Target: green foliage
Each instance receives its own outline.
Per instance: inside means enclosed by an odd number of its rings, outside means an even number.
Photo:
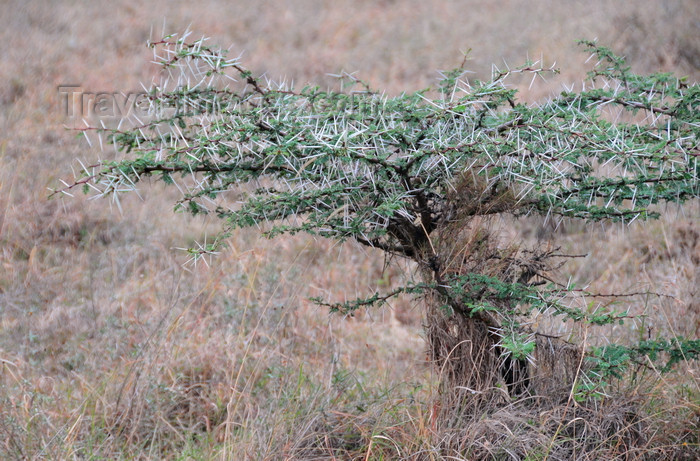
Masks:
[[[497,73],[487,82],[465,80],[461,69],[445,73],[437,92],[426,90],[392,97],[375,91],[350,75],[340,76],[341,91],[325,90],[310,86],[301,89],[260,79],[221,50],[201,42],[167,39],[152,44],[165,79],[149,92],[150,118],[129,129],[98,129],[125,157],[88,167],[74,185],[87,185],[100,196],[114,196],[137,187],[138,182],[151,175],[184,191],[175,208],[197,215],[213,213],[224,222],[221,238],[238,228],[258,226],[269,236],[302,232],[343,241],[348,239],[414,260],[423,268],[435,272],[435,280],[399,288],[390,293],[339,304],[325,304],[333,310],[351,314],[357,308],[377,305],[400,293],[439,292],[456,314],[493,319],[504,350],[519,359],[531,354],[536,344],[520,320],[533,311],[556,314],[582,323],[605,324],[624,320],[625,313],[574,308],[564,301],[574,288],[533,282],[533,278],[544,275],[547,266],[522,264],[517,273],[468,272],[442,277],[432,240],[437,231],[465,218],[506,213],[517,216],[534,215],[628,222],[658,217],[654,204],[679,203],[699,197],[698,170],[700,119],[700,89],[668,74],[635,75],[622,58],[590,41],[582,44],[596,61],[583,91],[569,91],[539,105],[523,105],[507,82],[513,74],[554,72],[533,64]],[[696,358],[698,344],[656,341],[629,348],[611,346],[595,353],[599,372],[616,377],[626,362],[663,351],[670,356],[664,370],[683,358]],[[195,258],[216,252],[222,238],[191,252]],[[471,187],[459,187],[464,178],[471,178]]]
[[[647,367],[659,362],[661,372],[669,372],[673,366],[683,360],[696,360],[700,354],[700,340],[687,340],[681,336],[670,340],[645,340],[632,347],[621,345],[611,345],[593,349],[589,359],[594,365],[591,372],[606,379],[613,378],[622,378],[624,372],[631,363]]]

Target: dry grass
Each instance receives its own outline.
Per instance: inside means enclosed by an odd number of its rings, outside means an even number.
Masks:
[[[491,415],[454,433],[435,425],[434,377],[425,362],[420,305],[402,298],[389,309],[369,312],[350,319],[332,317],[306,300],[310,295],[340,299],[387,286],[410,275],[410,268],[384,267],[381,255],[354,247],[299,237],[265,241],[252,231],[241,232],[229,240],[229,249],[205,266],[182,269],[187,256],[176,250],[215,233],[217,224],[170,213],[173,193],[155,186],[123,201],[123,215],[101,202],[47,200],[47,189],[69,175],[75,158],[93,159],[99,154],[62,127],[76,123],[63,113],[56,85],[76,83],[90,91],[134,90],[153,73],[145,43],[151,33],[160,34],[165,15],[169,32],[190,29],[245,52],[251,68],[300,82],[329,83],[326,72],[353,71],[376,86],[395,93],[427,87],[435,82],[435,70],[459,66],[463,52],[472,47],[470,66],[478,79],[489,76],[491,62],[517,64],[528,56],[559,64],[565,72],[550,82],[536,82],[527,97],[533,101],[580,79],[584,57],[576,53],[574,39],[596,37],[629,55],[637,70],[676,70],[697,80],[700,51],[697,1],[580,2],[510,1],[494,2],[408,1],[182,2],[153,1],[147,5],[128,0],[116,4],[104,2],[3,2],[0,6],[0,57],[0,302],[0,458],[17,459],[462,459],[455,449],[473,447],[470,455],[509,459],[557,459],[552,432],[575,438],[599,417],[599,442],[625,426],[625,408],[634,404],[650,417],[643,436],[648,450],[628,455],[682,460],[683,443],[697,443],[699,370],[694,363],[682,363],[681,373],[662,377],[651,373],[624,399],[595,415],[545,413],[532,420],[519,408]],[[649,315],[644,325],[573,334],[597,341],[671,332],[697,337],[700,329],[699,279],[700,245],[697,202],[656,223],[624,229],[581,229],[570,223],[555,231],[523,222],[510,231],[534,240],[553,233],[568,251],[593,254],[564,268],[576,280],[606,293],[652,289],[675,297],[642,299],[634,308]],[[518,427],[545,427],[534,440],[519,437]],[[580,416],[583,426],[559,426]]]

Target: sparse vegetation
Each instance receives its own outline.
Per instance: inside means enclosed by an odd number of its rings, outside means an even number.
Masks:
[[[385,294],[334,304],[315,301],[347,316],[362,307],[381,305],[400,293],[418,294],[428,302],[426,334],[430,359],[438,372],[441,398],[435,422],[441,427],[468,432],[468,422],[515,404],[536,414],[563,406],[562,419],[575,401],[574,414],[619,405],[603,403],[611,379],[626,379],[624,372],[630,363],[668,373],[679,362],[697,359],[700,342],[678,336],[586,350],[577,340],[534,327],[534,319],[571,321],[575,331],[638,319],[625,310],[609,308],[594,298],[659,297],[657,293],[601,294],[578,289],[553,274],[575,255],[561,253],[559,247],[529,247],[503,242],[490,222],[497,216],[540,216],[543,221],[569,219],[630,223],[660,216],[650,207],[671,202],[681,204],[700,197],[698,180],[700,88],[668,74],[638,75],[631,72],[624,59],[590,41],[582,43],[595,61],[583,92],[566,92],[541,105],[524,105],[507,83],[512,74],[555,72],[532,62],[516,69],[496,70],[489,82],[463,80],[463,68],[445,73],[432,100],[429,90],[386,98],[350,75],[341,75],[341,92],[308,86],[300,90],[257,77],[236,59],[206,43],[168,36],[151,44],[165,75],[148,93],[147,122],[139,120],[135,128],[88,128],[128,157],[83,168],[76,181],[55,192],[69,194],[75,187],[117,200],[152,175],[183,192],[174,209],[196,215],[214,214],[226,225],[214,239],[189,250],[194,264],[219,250],[223,241],[240,228],[259,227],[268,238],[301,232],[342,242],[348,239],[415,263],[421,279]],[[653,453],[643,433],[642,415],[628,408],[613,432],[592,427],[579,430],[591,435],[573,443],[558,431],[573,420],[563,419],[556,431],[543,433],[553,441],[546,453],[552,459],[617,457],[641,448]],[[469,443],[451,447],[464,456],[482,458]],[[506,444],[521,457],[530,452],[513,441]]]
[[[223,242],[218,256],[184,272],[180,265],[188,258],[172,247],[212,243],[217,225],[204,217],[169,216],[170,203],[181,198],[160,187],[142,188],[143,204],[124,196],[121,215],[81,198],[48,202],[36,186],[36,177],[53,187],[80,145],[59,130],[36,127],[61,125],[60,98],[37,75],[56,75],[59,83],[82,82],[87,88],[134,88],[138,80],[149,80],[138,51],[154,18],[130,10],[128,3],[109,19],[123,33],[95,62],[86,49],[84,64],[106,68],[114,84],[95,73],[83,81],[52,48],[83,25],[96,23],[93,6],[69,15],[70,7],[57,4],[20,8],[16,17],[50,37],[30,46],[29,55],[43,49],[38,66],[54,66],[55,72],[31,72],[10,54],[5,72],[15,71],[14,84],[2,89],[3,126],[12,136],[2,140],[2,157],[9,167],[2,172],[0,235],[5,273],[0,277],[2,375],[0,379],[2,454],[7,458],[210,459],[548,459],[621,455],[631,459],[692,459],[697,453],[697,365],[691,359],[693,342],[667,343],[678,360],[670,371],[661,373],[670,357],[660,353],[658,365],[646,361],[660,338],[697,338],[697,201],[678,208],[651,206],[663,216],[646,224],[584,226],[572,219],[543,225],[533,217],[494,216],[471,227],[493,251],[548,250],[549,240],[561,246],[560,254],[588,254],[547,275],[555,281],[570,281],[589,293],[643,293],[616,301],[613,297],[586,298],[593,304],[561,304],[592,316],[597,305],[633,317],[624,324],[581,327],[533,313],[526,321],[541,332],[598,348],[600,361],[581,371],[579,349],[563,343],[557,354],[572,366],[551,365],[555,373],[605,371],[605,380],[578,381],[564,403],[530,404],[522,397],[498,400],[510,392],[501,369],[490,375],[466,376],[458,369],[425,367],[425,343],[420,339],[422,298],[414,292],[434,289],[426,270],[395,258],[385,268],[380,251],[349,243],[334,245],[300,235],[261,240],[255,230],[238,230]],[[382,58],[400,59],[416,43],[450,43],[462,28],[414,27],[429,19],[447,24],[458,12],[439,2],[431,15],[423,3],[401,8],[373,3],[350,17],[338,6],[322,7],[320,16],[330,29],[317,29],[312,16],[296,40],[279,22],[301,16],[260,4],[245,27],[255,28],[258,42],[236,42],[236,48],[252,50],[246,60],[255,68],[290,74],[297,82],[318,81],[316,76],[342,64],[374,82],[371,87],[389,88],[387,97],[427,85],[431,69],[457,61],[463,41],[436,50],[420,45],[410,53],[417,72],[406,73],[407,64]],[[527,48],[505,52],[494,49],[495,39],[474,48],[467,66],[476,68],[479,80],[488,80],[489,70],[478,65],[506,55],[511,61],[542,50],[565,71],[544,83],[510,77],[528,101],[538,101],[561,81],[570,82],[585,72],[549,51],[544,28],[539,42],[527,41]],[[635,60],[643,50],[635,47],[631,63],[636,72],[688,69],[687,51],[675,53],[676,37],[690,37],[681,18],[692,18],[693,2],[681,2],[662,11],[673,18],[673,34],[656,34],[664,61]],[[400,31],[386,20],[392,15],[412,27],[412,38],[389,52],[380,45],[363,54],[363,65],[353,59],[352,37],[369,37],[374,45],[383,43],[366,18],[382,18],[384,30]],[[482,379],[490,394],[478,411],[457,411],[445,383],[450,372],[461,380]],[[355,317],[330,316],[307,300],[315,296],[337,307],[352,307],[341,301],[376,292],[382,297],[396,290],[405,291],[383,308],[354,311]],[[663,27],[649,18],[658,12],[650,2],[636,10],[637,22],[606,9],[594,23],[603,30],[610,23]],[[482,286],[492,302],[507,284],[502,267],[479,278],[464,272],[462,288]],[[443,229],[437,252],[477,244],[468,232]],[[545,22],[558,14],[559,6],[533,4],[517,16]],[[331,50],[335,62],[315,62],[288,51],[294,46]],[[220,29],[224,10],[218,9],[212,23],[194,21],[196,27],[229,41],[232,31]],[[523,357],[533,352],[515,341],[501,345]],[[575,28],[556,41],[600,34]],[[454,183],[470,191],[484,185],[467,177]],[[538,375],[538,394],[557,381]],[[224,197],[229,204],[256,190],[243,187],[240,194]],[[591,18],[578,11],[566,11],[582,25]],[[634,35],[631,28],[618,31],[623,41]],[[636,124],[645,119],[638,114],[625,119]],[[439,333],[444,316],[432,317]],[[441,293],[432,293],[426,300],[441,302]],[[686,14],[674,15],[669,8],[682,8]],[[42,161],[50,173],[36,171]],[[176,18],[190,10],[173,10]],[[111,162],[110,150],[100,156]]]

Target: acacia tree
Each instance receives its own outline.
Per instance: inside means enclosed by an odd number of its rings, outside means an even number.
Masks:
[[[595,58],[586,90],[565,92],[541,105],[524,105],[507,82],[515,74],[552,72],[531,62],[520,68],[498,71],[486,82],[465,80],[462,68],[445,74],[436,91],[426,90],[389,98],[349,75],[341,76],[341,90],[333,91],[310,86],[299,89],[252,75],[238,60],[201,40],[190,43],[172,36],[151,44],[163,69],[162,80],[149,89],[147,117],[129,128],[92,128],[125,153],[121,160],[88,166],[62,193],[80,185],[88,192],[111,197],[136,188],[138,181],[153,176],[184,191],[174,208],[195,214],[216,214],[224,228],[215,241],[190,251],[195,259],[211,253],[237,228],[259,226],[268,237],[302,232],[339,241],[350,240],[417,263],[421,281],[346,303],[318,302],[343,313],[382,303],[400,293],[421,294],[427,301],[427,337],[430,356],[440,371],[449,408],[471,409],[507,395],[559,395],[581,379],[582,351],[594,358],[593,377],[620,370],[625,361],[644,355],[666,358],[668,367],[681,358],[697,357],[700,341],[671,338],[591,351],[536,330],[528,321],[534,312],[596,326],[626,320],[627,312],[607,309],[590,310],[576,302],[582,291],[558,282],[552,272],[571,256],[552,248],[530,248],[502,241],[492,226],[494,216],[627,222],[658,218],[658,203],[697,200],[700,117],[700,88],[668,74],[637,75],[612,51],[588,41],[582,45]]]

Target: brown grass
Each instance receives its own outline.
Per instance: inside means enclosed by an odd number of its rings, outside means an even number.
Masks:
[[[145,40],[161,34],[164,16],[168,33],[190,29],[246,53],[246,61],[253,69],[299,82],[330,83],[326,73],[346,70],[393,94],[434,85],[437,70],[458,66],[468,48],[475,78],[488,78],[491,62],[519,64],[528,56],[558,63],[564,72],[547,82],[535,81],[526,98],[533,101],[560,89],[560,83],[580,84],[585,57],[576,52],[575,39],[597,37],[630,57],[636,70],[674,70],[698,79],[698,5],[693,0],[620,2],[476,1],[392,1],[148,2],[118,2],[3,2],[0,6],[0,108],[0,398],[0,459],[463,459],[458,450],[473,446],[470,457],[557,459],[553,433],[578,438],[582,431],[605,430],[589,440],[602,440],[632,424],[623,417],[631,404],[650,416],[643,435],[648,450],[628,455],[679,460],[699,439],[698,367],[683,362],[679,373],[665,376],[650,373],[628,397],[595,414],[543,414],[532,420],[520,407],[492,415],[454,432],[436,426],[434,376],[426,363],[419,301],[400,299],[389,308],[346,319],[335,317],[306,301],[311,295],[340,300],[383,288],[411,276],[411,267],[385,266],[381,254],[300,236],[267,242],[252,230],[239,232],[228,241],[228,250],[204,265],[182,268],[187,256],[175,249],[212,237],[217,223],[170,213],[173,193],[155,185],[123,200],[121,214],[105,201],[47,200],[47,188],[70,176],[76,158],[92,160],[100,153],[63,128],[80,122],[64,115],[56,86],[75,83],[91,91],[129,91],[154,74]],[[643,226],[582,229],[570,222],[555,230],[523,221],[507,228],[520,238],[536,240],[553,234],[571,252],[591,252],[591,256],[566,266],[563,275],[605,293],[651,289],[674,297],[636,299],[633,309],[649,316],[634,327],[615,326],[599,331],[569,331],[572,336],[598,342],[670,333],[697,337],[700,330],[698,203],[669,211],[666,219]],[[525,425],[545,428],[533,440],[517,436]]]

